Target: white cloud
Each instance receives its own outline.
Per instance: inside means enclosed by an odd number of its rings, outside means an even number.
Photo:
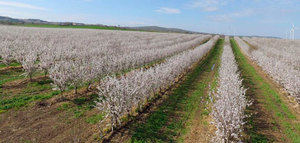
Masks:
[[[255,12],[251,9],[247,9],[242,11],[230,13],[228,14],[224,14],[220,15],[210,16],[210,19],[214,21],[221,22],[228,22],[234,20],[236,18],[240,18],[250,16]]]
[[[161,13],[170,14],[178,14],[182,12],[178,9],[170,8],[166,7],[162,7],[154,11]]]
[[[227,1],[225,0],[194,0],[187,4],[187,7],[192,8],[201,8],[201,10],[209,12],[216,11],[222,6],[226,5],[227,3]]]
[[[28,4],[24,3],[17,2],[7,1],[0,1],[0,5],[13,7],[24,8],[38,10],[48,10],[45,8],[41,7]]]
[[[210,16],[210,19],[217,22],[228,22],[232,20],[232,18],[228,15],[217,15],[213,16]]]

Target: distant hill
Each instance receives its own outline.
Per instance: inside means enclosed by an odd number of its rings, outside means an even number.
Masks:
[[[8,17],[2,16],[0,16],[0,24],[42,24],[59,25],[85,25],[82,23],[66,22],[50,22],[38,19],[20,19]]]
[[[153,31],[166,32],[170,32],[185,33],[198,33],[200,32],[195,32],[181,29],[175,28],[168,28],[156,26],[143,26],[139,27],[127,27],[125,28],[137,30],[149,31]]]
[[[111,27],[115,29],[119,29],[136,30],[142,31],[161,32],[165,32],[184,33],[200,33],[181,29],[175,28],[169,28],[154,26],[150,26],[132,27],[124,27],[110,26],[99,24],[93,24],[95,25],[79,23],[71,22],[50,22],[38,19],[20,19],[2,16],[0,16],[0,24],[18,25],[29,24],[45,25],[49,25],[68,26],[92,26],[107,27]]]
[[[0,16],[0,21],[3,22],[23,22],[21,20],[17,19],[9,18],[11,17]]]
[[[33,23],[40,24],[47,23],[49,22],[37,19],[18,19],[2,16],[0,16],[0,22],[3,23],[17,23],[21,24],[28,23]]]
[[[253,38],[251,37],[262,38],[270,38],[281,39],[283,38],[272,36],[259,36],[255,35],[251,35],[249,36],[245,36],[243,37],[248,37]]]
[[[234,37],[234,36],[238,37],[242,37],[255,38],[270,38],[281,39],[283,38],[272,36],[266,36],[252,35],[247,36],[243,35],[228,35],[226,36],[230,36]]]

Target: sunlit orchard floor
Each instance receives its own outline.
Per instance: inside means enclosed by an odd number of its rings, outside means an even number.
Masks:
[[[99,129],[97,123],[104,117],[94,106],[97,99],[97,94],[95,90],[86,91],[85,87],[81,87],[78,94],[74,94],[74,91],[72,87],[67,91],[63,93],[52,90],[51,80],[41,72],[35,72],[32,82],[23,74],[24,72],[18,63],[13,63],[9,65],[0,64],[0,142],[68,142],[72,141],[89,142],[95,142],[99,141]],[[195,133],[195,130],[205,130],[213,133],[214,127],[210,126],[209,107],[210,105],[206,103],[208,99],[207,94],[208,84],[213,83],[218,62],[218,58],[207,58],[193,71],[187,75],[184,81],[170,95],[164,102],[148,113],[149,115],[141,121],[138,120],[128,128],[126,135],[122,135],[118,134],[110,140],[117,142],[121,140],[120,136],[126,136],[123,141],[158,141],[167,142],[172,141],[195,142],[201,133]],[[247,113],[252,116],[246,120],[248,121],[245,127],[245,140],[251,142],[300,142],[299,134],[300,136],[299,113],[287,101],[268,77],[263,75],[263,71],[243,55],[232,40],[232,46],[244,80],[243,84],[248,88],[247,95],[249,99],[254,101],[254,105],[247,109]],[[209,135],[203,135],[201,142],[208,142],[212,136]],[[215,70],[211,70],[211,67],[216,64]]]
[[[34,74],[33,81],[29,81],[28,78],[23,75],[24,71],[21,69],[19,64],[16,63],[8,66],[1,65],[2,72],[1,73],[1,85],[1,113],[1,141],[5,142],[9,140],[12,141],[36,141],[40,142],[47,141],[63,141],[78,140],[86,142],[98,140],[99,136],[97,124],[104,116],[99,111],[94,108],[94,102],[97,98],[97,94],[93,92],[85,92],[85,88],[81,89],[78,95],[74,95],[72,88],[64,93],[57,91],[53,91],[51,85],[52,81],[41,72],[37,72]],[[211,58],[204,61],[200,67],[198,67],[197,72],[193,72],[188,78],[187,82],[177,89],[174,96],[168,100],[168,103],[173,103],[171,108],[167,114],[172,114],[180,110],[183,114],[185,111],[185,103],[193,107],[193,111],[197,106],[197,102],[189,103],[199,96],[191,91],[195,91],[195,78],[207,68],[210,74],[210,68],[216,62],[216,58]],[[207,84],[203,83],[203,85],[197,85],[200,89],[197,90],[204,90]],[[187,121],[191,115],[186,113],[184,121]],[[158,110],[162,110],[170,104],[164,104]],[[161,124],[161,128],[168,125],[166,124]],[[181,124],[181,129],[184,129],[184,124]],[[202,100],[206,100],[206,97],[202,97]],[[208,76],[206,80],[202,81],[209,81]],[[183,98],[182,94],[188,97]],[[153,120],[161,120],[157,118]],[[168,132],[165,135],[172,133]],[[179,105],[183,107],[178,108]],[[220,47],[218,47],[220,52]]]
[[[52,81],[40,72],[35,73],[33,81],[30,81],[23,75],[24,71],[20,68],[6,69],[8,68],[1,64],[0,75],[0,82],[1,86],[0,91],[0,133],[0,142],[20,142],[31,141],[44,142],[49,141],[58,142],[63,140],[68,141],[84,137],[88,140],[90,137],[92,139],[97,129],[96,123],[104,117],[94,107],[97,95],[91,92],[85,93],[84,92],[80,95],[73,95],[74,90],[67,91],[64,99],[60,97],[63,95],[58,91],[53,91],[51,85]],[[19,66],[18,64],[9,66]],[[80,131],[84,129],[84,133]]]

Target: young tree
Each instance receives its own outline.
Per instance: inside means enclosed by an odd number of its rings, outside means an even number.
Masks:
[[[37,56],[35,51],[33,50],[34,51],[29,51],[20,62],[22,66],[25,71],[26,75],[29,76],[30,80],[31,81],[32,81],[32,77],[37,68],[36,59],[37,61]]]

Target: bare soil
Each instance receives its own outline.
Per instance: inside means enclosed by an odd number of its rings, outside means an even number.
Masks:
[[[42,76],[36,76],[38,77],[33,77],[31,81],[28,79],[22,79],[9,82],[8,82],[3,85],[2,86],[3,89],[11,89],[22,88],[26,86],[27,86],[28,83],[33,82],[39,82],[44,81],[49,79],[48,77]]]
[[[193,117],[191,118],[190,123],[187,128],[187,132],[183,137],[183,141],[186,143],[209,143],[215,135],[216,128],[215,127],[211,122],[213,121],[212,117],[208,114],[204,114],[204,110],[209,110],[211,106],[211,104],[207,104],[207,99],[202,98],[202,102],[199,103],[199,106],[195,113]],[[215,80],[215,74],[217,71],[218,73],[217,68],[213,68],[215,69],[211,72],[207,74],[205,74],[200,77],[198,82],[206,82],[207,85],[210,85],[213,81],[214,78]],[[204,91],[204,95],[208,95],[209,89],[207,86]],[[209,81],[204,81],[200,79],[206,79],[203,77],[210,77],[207,79],[212,79]],[[217,67],[220,64],[218,63],[217,62],[216,66]]]
[[[31,108],[27,108],[23,110],[11,110],[4,114],[0,114],[0,142],[6,143],[13,142],[23,142],[27,141],[36,142],[83,142],[94,142],[93,136],[98,137],[94,134],[98,131],[97,125],[93,125],[86,123],[84,119],[80,118],[80,119],[75,118],[66,111],[61,111],[57,108],[63,103],[61,103],[50,106],[35,106]],[[97,113],[98,111],[96,109],[86,112],[87,115]]]

